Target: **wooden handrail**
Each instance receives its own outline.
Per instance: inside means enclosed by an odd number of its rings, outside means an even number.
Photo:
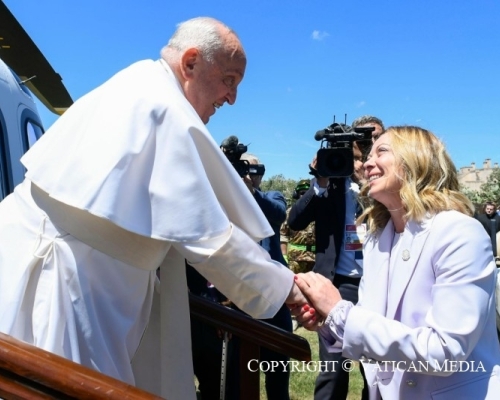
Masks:
[[[157,400],[161,398],[115,379],[56,355],[20,341],[0,332],[0,398],[7,399],[54,399],[139,400]]]
[[[161,398],[64,358],[20,341],[0,332],[0,398],[10,400],[84,399],[109,400],[157,400]],[[259,374],[248,370],[247,365],[248,360],[259,359],[259,348],[265,347],[298,360],[307,362],[311,360],[309,343],[303,338],[247,316],[240,312],[190,294],[191,317],[230,332],[241,339],[240,355],[241,399],[259,399]]]
[[[240,312],[195,295],[190,293],[190,309],[192,317],[218,328],[225,330],[240,338],[241,342],[239,355],[240,395],[240,400],[258,400],[260,396],[260,373],[253,365],[254,372],[249,369],[249,360],[260,360],[260,347],[264,347],[279,353],[287,355],[300,361],[311,362],[311,353],[308,341],[301,337],[273,326],[262,321],[256,320]]]
[[[216,303],[199,296],[194,295],[190,293],[189,297],[191,316],[197,319],[213,326],[232,333],[245,341],[253,343],[298,360],[307,362],[311,361],[311,354],[309,342],[304,338],[276,327],[264,322],[252,318],[240,312]]]

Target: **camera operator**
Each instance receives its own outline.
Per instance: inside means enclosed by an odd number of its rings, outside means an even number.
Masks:
[[[242,178],[273,229],[275,234],[258,242],[270,255],[272,259],[287,266],[280,247],[280,228],[286,217],[286,199],[280,191],[262,191],[260,187],[265,169],[256,156],[248,153],[241,154],[240,160],[248,163],[249,173]],[[289,368],[280,367],[272,371],[265,372],[265,386],[268,399],[289,400],[289,383],[290,373]],[[288,308],[285,304],[273,318],[262,321],[292,333],[292,319]],[[231,373],[237,373],[237,361],[239,341],[234,336],[230,343],[231,353],[231,362],[236,367],[229,369],[228,392],[232,393],[231,385],[238,385],[238,378],[232,379]],[[261,347],[261,361],[275,361],[282,362],[285,366],[289,357]]]
[[[357,202],[357,198],[363,178],[363,156],[358,143],[355,140],[352,144],[353,160],[353,174],[347,177],[320,176],[317,171],[318,160],[316,154],[310,166],[311,173],[315,176],[312,180],[310,189],[295,203],[290,212],[288,219],[288,224],[292,230],[303,230],[311,223],[315,221],[316,249],[316,261],[313,271],[321,274],[330,279],[339,290],[343,298],[357,304],[358,296],[358,288],[362,273],[362,243],[365,226],[356,226],[356,217],[361,214],[361,208]],[[315,400],[338,399],[347,399],[349,374],[340,367],[345,359],[341,353],[329,353],[320,337],[319,342],[319,355],[321,361],[337,361],[329,364],[335,365],[319,372],[315,386]],[[352,132],[349,126],[342,124],[334,124],[341,128],[343,132]],[[362,398],[366,399],[368,395],[365,381]]]
[[[280,246],[280,228],[286,217],[287,204],[284,195],[277,191],[262,191],[260,187],[265,170],[265,166],[261,164],[256,156],[246,153],[248,147],[242,144],[236,136],[231,136],[221,141],[221,149],[241,177],[274,231],[273,235],[258,242],[269,254],[272,259],[288,266],[282,254]],[[201,376],[207,379],[200,380],[200,390],[203,398],[216,399],[219,394],[217,377],[220,371],[222,343],[216,333],[216,329],[206,326],[204,330],[193,336],[193,348],[201,349],[198,353],[198,364],[205,370],[200,372]],[[232,336],[228,348],[228,360],[226,398],[231,399],[239,398],[239,351],[240,341],[238,337]],[[289,367],[266,372],[265,386],[268,399],[289,400]],[[284,304],[274,317],[262,321],[292,333],[292,323],[290,311]],[[261,361],[282,361],[286,365],[289,357],[264,348],[260,348]],[[208,291],[219,294],[217,290],[205,280],[202,284],[202,295],[207,295]],[[195,284],[196,272],[188,268],[188,282]],[[241,312],[235,305],[231,304],[231,307]],[[229,299],[226,304],[231,303]]]
[[[285,197],[280,191],[261,191],[260,187],[265,170],[263,165],[259,161],[257,157],[248,153],[244,153],[240,159],[248,162],[249,166],[249,173],[242,178],[244,182],[254,197],[257,203],[263,212],[271,226],[274,232],[273,236],[264,239],[260,242],[261,246],[268,251],[272,259],[281,263],[287,265],[282,253],[280,245],[280,229],[281,225],[286,219],[286,210],[287,206]]]
[[[372,127],[375,129],[371,134],[372,138],[372,142],[375,142],[378,137],[385,131],[384,123],[378,118],[374,116],[370,115],[364,115],[357,118],[351,124],[352,128],[361,128]]]

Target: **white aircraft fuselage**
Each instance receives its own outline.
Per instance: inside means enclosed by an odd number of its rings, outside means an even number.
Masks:
[[[14,187],[24,179],[25,170],[19,159],[36,141],[43,133],[43,126],[31,93],[24,85],[13,71],[0,59],[0,200],[13,191]]]

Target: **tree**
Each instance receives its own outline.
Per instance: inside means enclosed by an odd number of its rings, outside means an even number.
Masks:
[[[299,180],[290,179],[286,179],[282,174],[278,174],[270,177],[269,179],[263,180],[261,184],[261,190],[266,191],[272,190],[281,192],[285,197],[287,201],[288,206],[291,206],[294,202],[293,198],[292,198],[294,190]],[[310,179],[308,178],[300,178],[303,179]]]
[[[266,191],[272,190],[281,192],[285,197],[287,201],[292,198],[293,191],[297,182],[292,179],[286,179],[282,174],[278,174],[270,177],[269,179],[263,180],[261,184],[261,190]]]
[[[500,168],[495,168],[489,176],[484,184],[482,184],[479,191],[468,189],[462,186],[461,191],[477,206],[481,206],[488,201],[496,202],[495,203],[500,205]]]
[[[488,178],[486,182],[481,187],[480,194],[483,204],[487,201],[492,201],[498,204],[500,201],[500,168],[495,168]]]

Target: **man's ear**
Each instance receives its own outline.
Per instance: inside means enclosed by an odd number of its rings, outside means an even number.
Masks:
[[[195,68],[200,61],[201,55],[198,49],[194,48],[190,48],[184,52],[181,58],[181,71],[185,79],[189,79],[193,78]]]

